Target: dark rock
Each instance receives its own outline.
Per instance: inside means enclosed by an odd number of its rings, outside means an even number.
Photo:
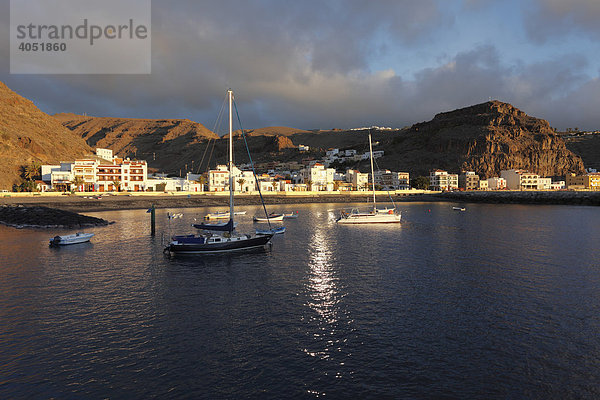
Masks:
[[[40,206],[35,206],[27,207],[20,204],[15,206],[4,206],[0,207],[0,223],[10,226],[22,228],[22,227],[41,228],[77,228],[109,225],[108,221],[103,219],[79,214],[73,212]]]
[[[404,155],[408,162],[416,167],[410,172],[426,175],[431,169],[440,168],[456,173],[465,170],[474,171],[484,178],[500,175],[500,170],[513,169],[524,169],[545,176],[563,176],[569,172],[584,173],[584,167],[582,159],[567,149],[564,140],[554,132],[547,121],[529,116],[511,105],[497,101],[488,102],[436,115],[433,120],[413,125],[405,134],[394,140],[395,147],[401,160]]]

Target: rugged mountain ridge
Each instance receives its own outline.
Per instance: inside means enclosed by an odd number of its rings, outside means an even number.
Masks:
[[[118,155],[148,160],[150,167],[173,173],[188,171],[203,172],[210,166],[226,161],[227,148],[226,141],[200,124],[189,120],[173,119],[138,119],[91,117],[72,114],[58,114],[53,118],[42,112],[30,101],[18,95],[0,82],[0,188],[4,189],[19,181],[19,167],[33,162],[50,163],[75,159],[93,151],[89,146],[110,148]],[[582,173],[584,169],[582,159],[567,149],[564,140],[552,130],[547,121],[531,117],[509,104],[496,101],[492,101],[452,111],[438,114],[430,121],[416,124],[409,128],[393,131],[373,131],[375,150],[385,150],[385,156],[377,161],[379,167],[410,172],[412,176],[427,175],[430,170],[440,168],[453,172],[472,170],[484,177],[497,176],[502,169],[519,168],[526,169],[544,176],[562,176],[569,172]],[[255,162],[300,160],[305,157],[320,157],[328,147],[354,148],[361,152],[367,149],[367,131],[307,131],[283,127],[270,127],[247,131],[247,142]],[[248,161],[243,140],[237,135],[235,163],[243,163]],[[304,143],[314,149],[308,154],[298,152],[294,147]]]
[[[91,147],[111,148],[116,155],[136,157],[142,159],[153,159],[157,153],[164,157],[179,156],[182,149],[209,139],[218,139],[217,135],[199,123],[186,119],[141,119],[125,118],[93,117],[70,114],[56,114],[55,118],[74,133],[83,138]]]
[[[452,172],[457,172],[467,170],[474,171],[484,177],[499,176],[501,170],[516,168],[528,170],[544,176],[562,176],[570,172],[583,173],[584,167],[582,159],[566,148],[564,140],[552,129],[547,121],[529,116],[525,113],[509,104],[498,101],[492,101],[452,111],[438,114],[430,121],[416,124],[391,141],[391,148],[397,152],[396,158],[405,160],[403,167],[413,165],[412,171],[423,174],[434,168],[446,169]]]
[[[19,95],[0,82],[0,189],[10,190],[13,184],[20,182],[20,169],[24,166],[35,162],[49,164],[70,160],[80,157],[93,151],[81,137],[73,133],[51,116],[38,109],[33,102]]]

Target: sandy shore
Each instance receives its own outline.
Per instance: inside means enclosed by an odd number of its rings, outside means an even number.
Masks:
[[[13,205],[17,204],[30,205],[36,205],[77,212],[131,209],[147,209],[153,205],[157,208],[175,208],[227,206],[229,200],[228,196],[217,196],[210,194],[195,194],[193,195],[165,195],[141,196],[131,195],[104,196],[99,199],[80,196],[56,196],[0,197],[0,204]],[[396,202],[434,202],[439,201],[477,203],[521,204],[566,204],[600,206],[600,192],[548,191],[488,191],[482,192],[474,191],[472,192],[426,193],[408,195],[392,195],[392,199]],[[301,196],[271,195],[264,196],[266,204],[342,203],[363,203],[371,199],[371,195],[367,192],[361,195],[325,194]],[[236,195],[235,199],[236,205],[260,205],[260,196]],[[376,201],[386,203],[390,201],[389,196],[385,195],[378,195]]]

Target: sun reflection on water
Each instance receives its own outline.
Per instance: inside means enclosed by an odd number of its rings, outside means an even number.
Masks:
[[[330,227],[320,226],[314,229],[309,244],[309,275],[306,282],[305,289],[308,296],[306,303],[309,311],[303,319],[307,326],[307,334],[312,339],[309,348],[304,349],[304,353],[319,360],[325,360],[332,362],[331,366],[337,365],[336,369],[345,365],[345,359],[348,355],[344,353],[344,347],[348,340],[344,328],[348,319],[342,305],[342,301],[345,295],[340,285],[339,271],[335,262],[335,256],[331,236]],[[331,374],[325,373],[339,379],[343,376],[342,371],[336,370]]]

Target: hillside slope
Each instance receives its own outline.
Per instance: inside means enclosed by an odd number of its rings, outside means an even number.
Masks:
[[[552,130],[547,121],[529,116],[511,105],[496,100],[461,109],[438,114],[430,121],[417,124],[396,136],[385,145],[386,155],[380,163],[397,170],[407,170],[415,174],[427,174],[431,169],[440,168],[456,173],[462,170],[472,170],[484,177],[499,176],[501,170],[516,168],[528,170],[544,176],[562,176],[569,172],[581,173],[585,170],[581,158],[566,148],[564,140]]]
[[[565,147],[565,141],[553,131],[547,121],[531,117],[509,104],[496,101],[492,101],[436,115],[431,121],[416,124],[409,128],[394,131],[373,130],[374,150],[384,150],[386,155],[376,161],[380,168],[410,172],[412,176],[428,174],[430,170],[440,168],[456,174],[463,170],[472,170],[484,177],[499,176],[502,169],[521,168],[547,176],[562,176],[569,172],[581,173],[584,169],[582,159]],[[111,148],[116,154],[148,160],[150,166],[171,173],[190,171],[205,171],[208,163],[212,167],[217,162],[225,162],[227,151],[225,141],[200,124],[187,120],[148,120],[86,117],[69,114],[56,115],[69,129],[85,138],[90,145]],[[368,130],[356,131],[307,131],[283,127],[271,127],[245,131],[254,161],[298,161],[307,156],[319,158],[327,148],[354,148],[361,153],[368,150]],[[248,162],[243,142],[236,131],[236,163]],[[300,144],[308,145],[316,149],[309,154],[297,152],[294,147]],[[349,166],[367,171],[369,163],[363,162]]]
[[[190,163],[195,157],[193,150],[197,145],[210,139],[218,139],[217,135],[199,123],[185,119],[140,119],[126,118],[92,117],[70,114],[56,114],[54,117],[74,133],[83,138],[90,146],[112,149],[115,155],[147,160],[152,167],[173,171],[183,167],[186,163]]]
[[[83,139],[66,128],[51,116],[41,111],[29,100],[12,91],[4,83],[0,82],[0,189],[10,190],[13,184],[20,182],[20,168],[33,162],[44,163],[56,163],[75,159],[91,152],[92,150]]]
[[[580,156],[584,162],[586,168],[593,168],[600,171],[600,135],[589,135],[573,137],[564,136],[566,144],[566,147],[574,153]]]

